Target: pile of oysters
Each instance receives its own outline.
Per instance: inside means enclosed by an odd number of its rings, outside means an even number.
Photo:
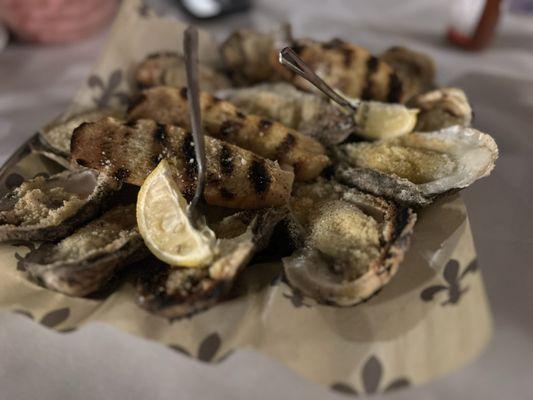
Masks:
[[[177,53],[151,54],[134,67],[133,88],[128,109],[97,109],[59,120],[41,130],[34,151],[59,163],[65,170],[53,176],[29,179],[0,199],[0,242],[27,240],[41,244],[22,259],[24,274],[35,283],[70,296],[88,297],[105,289],[116,276],[134,270],[138,304],[151,312],[174,319],[208,308],[225,298],[237,276],[259,250],[268,252],[272,232],[286,236],[289,244],[282,259],[285,279],[295,290],[324,304],[352,306],[370,297],[392,279],[408,249],[418,209],[428,206],[438,197],[460,190],[492,172],[499,151],[492,137],[471,127],[472,110],[462,89],[435,87],[435,65],[429,56],[398,46],[376,56],[359,46],[337,39],[326,42],[247,30],[234,32],[219,46],[223,69],[199,66],[200,104],[208,165],[201,213],[222,244],[216,258],[202,269],[167,265],[151,255],[138,231],[134,209],[138,188],[163,158],[171,165],[178,187],[189,202],[195,194],[198,170],[187,110],[189,98],[183,57]],[[303,77],[279,63],[279,49],[287,47],[349,106],[337,105]]]

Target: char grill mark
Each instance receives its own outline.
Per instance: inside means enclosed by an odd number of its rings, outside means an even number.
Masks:
[[[147,98],[146,94],[142,93],[138,93],[130,98],[129,105],[128,103],[127,113],[129,113],[135,108],[144,102]]]
[[[220,125],[218,133],[218,136],[222,138],[226,138],[238,132],[243,126],[242,124],[234,121],[228,120],[224,120]]]
[[[235,199],[235,194],[225,187],[221,187],[220,189],[220,193],[221,197],[228,200],[232,200]]]
[[[154,132],[154,138],[156,142],[163,143],[165,139],[165,125],[158,123],[157,122],[157,126]]]
[[[226,144],[222,144],[220,152],[219,159],[220,167],[222,174],[227,175],[231,175],[234,169],[233,162],[233,156],[231,150]]]
[[[264,161],[260,160],[253,160],[249,168],[248,173],[248,178],[252,184],[256,193],[259,194],[263,194],[268,190],[271,183],[271,178],[268,171],[264,165]]]
[[[122,182],[126,179],[127,179],[130,174],[130,171],[126,168],[119,167],[115,172],[114,171],[113,178],[118,182]]]
[[[181,151],[184,158],[185,166],[185,172],[188,179],[192,181],[195,177],[197,172],[197,168],[195,154],[193,136],[188,132],[184,139],[181,147]]]
[[[182,87],[179,92],[181,98],[186,101],[188,98],[187,89],[186,87]]]
[[[342,40],[338,38],[334,38],[328,42],[323,43],[322,46],[325,50],[337,49],[343,46],[344,46],[345,42]]]
[[[367,100],[372,99],[372,95],[373,83],[372,79],[374,74],[377,70],[379,65],[379,61],[377,57],[371,56],[367,59],[366,66],[366,72],[364,81],[365,85],[361,96],[362,100]]]
[[[403,90],[402,83],[397,74],[394,71],[389,74],[388,90],[387,101],[392,103],[399,102],[402,95]]]
[[[287,133],[285,137],[281,143],[278,146],[276,150],[277,158],[281,158],[284,154],[288,153],[295,145],[297,140],[296,136],[291,133]]]
[[[269,130],[273,124],[273,122],[267,119],[260,119],[258,123],[258,128],[259,126],[260,131],[265,132]]]
[[[343,63],[346,68],[349,68],[353,63],[355,56],[355,52],[353,48],[346,46],[342,46],[341,49],[343,57]]]

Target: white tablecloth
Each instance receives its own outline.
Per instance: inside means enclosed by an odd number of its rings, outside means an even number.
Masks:
[[[501,155],[493,174],[463,192],[470,216],[479,258],[494,316],[495,333],[491,344],[478,360],[428,385],[390,394],[389,399],[529,399],[533,390],[531,367],[533,359],[533,268],[533,57],[533,16],[508,16],[504,19],[497,39],[485,53],[466,53],[449,46],[443,38],[447,20],[446,2],[417,0],[343,1],[305,0],[295,1],[258,1],[252,13],[202,25],[215,31],[219,37],[235,27],[254,26],[269,28],[273,22],[289,19],[294,25],[295,34],[326,38],[337,36],[355,41],[377,52],[393,44],[407,45],[433,54],[439,67],[438,78],[441,83],[464,87],[474,105],[477,127],[492,134],[499,144]],[[304,380],[280,364],[251,350],[238,351],[221,365],[210,366],[189,359],[160,345],[129,336],[105,325],[95,324],[68,335],[59,335],[18,315],[0,314],[0,399],[187,399],[340,398],[344,396]],[[105,39],[105,33],[84,42],[67,46],[40,47],[13,45],[0,54],[0,163],[42,124],[61,112],[80,83],[86,76]],[[155,5],[158,10],[170,10],[174,1],[159,1]]]

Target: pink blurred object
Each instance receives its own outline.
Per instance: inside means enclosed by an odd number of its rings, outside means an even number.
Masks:
[[[13,33],[20,39],[25,41],[45,43],[55,43],[75,41],[89,36],[105,27],[112,19],[119,4],[119,0],[0,0],[0,18]]]

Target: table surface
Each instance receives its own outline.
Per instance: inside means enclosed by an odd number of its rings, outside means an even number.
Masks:
[[[492,175],[462,192],[468,208],[479,259],[494,317],[494,337],[486,351],[474,362],[432,383],[387,395],[388,399],[473,399],[528,398],[533,391],[531,364],[533,360],[533,289],[533,155],[533,16],[507,15],[502,22],[498,37],[490,48],[482,53],[466,53],[449,46],[442,37],[447,23],[447,2],[419,0],[356,2],[309,0],[303,1],[261,0],[251,13],[200,25],[212,30],[220,37],[236,27],[268,28],[278,21],[291,20],[296,35],[311,35],[318,38],[345,37],[378,52],[393,44],[405,45],[430,53],[437,62],[439,83],[463,87],[474,106],[476,127],[493,135],[500,147],[500,158]],[[0,399],[100,399],[104,398],[157,399],[191,398],[218,399],[304,398],[309,399],[341,398],[345,397],[303,379],[284,366],[251,350],[241,350],[215,368],[186,358],[160,345],[125,334],[103,324],[93,324],[69,335],[59,335],[18,315],[0,314]],[[40,126],[60,113],[87,75],[105,40],[106,32],[76,45],[43,47],[12,45],[0,54],[0,164]],[[171,0],[153,0],[155,9],[179,15],[173,8]]]

